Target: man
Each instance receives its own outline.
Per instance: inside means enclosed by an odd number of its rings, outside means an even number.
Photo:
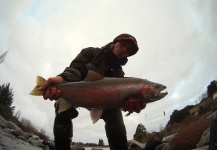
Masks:
[[[122,34],[117,36],[114,40],[101,48],[95,48],[91,47],[83,49],[65,70],[60,74],[56,77],[52,77],[47,80],[42,86],[39,90],[44,90],[52,84],[58,84],[64,82],[75,82],[83,80],[87,74],[88,70],[92,70],[101,74],[107,77],[115,77],[120,78],[124,77],[124,73],[121,67],[126,64],[128,60],[127,58],[137,53],[138,49],[136,38],[129,34]],[[111,150],[128,150],[126,131],[122,116],[120,109],[114,109],[112,110],[105,110],[102,115],[101,119],[105,120],[105,129],[109,144]],[[70,125],[69,120],[75,118],[78,114],[76,110],[73,106],[66,110],[56,109],[58,111],[55,119],[54,128],[55,143],[58,148],[58,143],[65,143],[64,141],[60,142],[59,141],[63,135],[57,135],[56,129],[59,132]],[[145,108],[146,104],[142,104],[137,101],[127,101],[124,106],[123,111],[127,111],[131,113],[136,112],[138,113]],[[61,91],[54,88],[51,91],[47,90],[44,94],[44,99],[57,100],[61,95]],[[67,120],[67,126],[63,125],[63,121],[57,121],[62,120],[60,116],[61,113],[67,114],[65,111],[72,114],[71,117],[61,117]],[[70,135],[65,134],[65,139],[63,140],[70,139]],[[60,123],[59,127],[61,128],[56,127],[58,123]],[[63,105],[65,103],[61,104],[61,100],[59,106]]]

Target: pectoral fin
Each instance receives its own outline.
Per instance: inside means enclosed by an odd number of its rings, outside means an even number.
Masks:
[[[72,104],[65,100],[66,99],[60,98],[61,102],[60,100],[59,108],[59,112],[62,112],[67,110],[72,107]]]
[[[90,114],[93,124],[97,122],[101,117],[103,112],[103,109],[92,109],[94,110],[90,110]]]

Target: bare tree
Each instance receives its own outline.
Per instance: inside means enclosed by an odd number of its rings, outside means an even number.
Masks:
[[[19,120],[21,115],[21,110],[19,110],[13,115]]]
[[[8,51],[7,51],[1,55],[0,56],[0,64],[3,62],[6,56]]]

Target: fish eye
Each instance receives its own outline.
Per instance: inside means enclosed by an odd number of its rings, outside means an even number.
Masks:
[[[156,88],[160,88],[160,85],[159,84],[155,84],[154,87]]]

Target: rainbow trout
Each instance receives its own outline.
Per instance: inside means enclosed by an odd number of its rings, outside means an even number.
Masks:
[[[94,124],[100,118],[104,109],[122,108],[127,100],[138,101],[149,103],[159,100],[166,96],[168,92],[162,92],[167,88],[164,85],[146,80],[138,78],[129,77],[121,78],[111,78],[105,77],[93,71],[90,71],[84,81],[63,83],[50,86],[48,89],[55,87],[61,91],[61,98],[63,102],[63,106],[68,108],[72,106],[77,107],[81,107],[91,109],[91,117]],[[44,92],[37,89],[46,81],[43,77],[38,76],[36,80],[37,84],[30,94],[37,96],[42,96]]]

